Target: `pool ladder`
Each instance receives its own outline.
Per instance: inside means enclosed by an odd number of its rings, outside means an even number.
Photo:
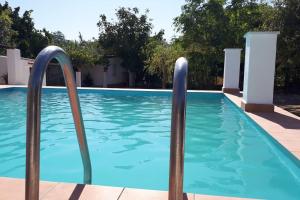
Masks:
[[[78,140],[84,171],[84,183],[91,184],[92,170],[84,126],[81,113],[80,105],[74,78],[73,68],[69,58],[65,52],[61,48],[54,46],[49,46],[42,50],[38,55],[33,65],[28,84],[27,103],[27,108],[26,151],[26,174],[25,197],[26,200],[38,200],[39,198],[40,150],[40,130],[41,108],[41,91],[43,79],[45,73],[49,62],[55,58],[59,63],[62,69],[68,91],[71,108]]]
[[[41,91],[44,74],[50,61],[55,58],[59,63],[62,69],[68,91],[78,141],[84,170],[84,184],[91,184],[92,178],[92,173],[91,164],[83,121],[82,118],[79,100],[75,83],[73,69],[69,58],[65,52],[60,48],[55,46],[49,46],[42,50],[37,57],[33,65],[28,85],[27,102],[27,117],[26,140],[26,173],[25,200],[39,200],[40,160],[40,130],[41,108]],[[175,66],[173,84],[172,112],[171,125],[170,163],[169,180],[169,200],[183,200],[183,181],[185,126],[186,104],[187,76],[188,64],[186,59],[182,57],[177,60]]]
[[[187,78],[188,68],[188,61],[182,57],[176,60],[175,66],[173,82],[172,112],[171,121],[171,132],[170,155],[169,178],[169,200],[183,200],[183,185],[184,163],[184,155],[185,133],[186,105]]]

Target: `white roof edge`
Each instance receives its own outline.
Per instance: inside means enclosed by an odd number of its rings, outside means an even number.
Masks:
[[[231,50],[237,50],[241,51],[243,49],[241,48],[226,48],[222,51]]]
[[[260,32],[255,32],[249,31],[251,32],[248,32],[243,36],[246,37],[250,35],[265,35],[269,34],[272,35],[276,34],[277,35],[281,33],[278,31],[270,31],[262,32],[264,31]]]

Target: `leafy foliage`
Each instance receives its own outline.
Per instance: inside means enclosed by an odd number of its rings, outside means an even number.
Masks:
[[[146,61],[146,71],[152,75],[157,74],[160,78],[162,81],[162,88],[166,88],[167,84],[173,83],[172,82],[173,73],[174,69],[174,65],[177,59],[180,57],[184,56],[184,51],[180,44],[178,43],[174,43],[170,45],[166,43],[162,44],[158,44],[153,50],[151,56],[150,55]]]
[[[6,1],[2,6],[0,3],[0,11],[1,15],[4,20],[0,22],[7,25],[3,30],[6,38],[3,41],[11,46],[15,47],[20,49],[22,53],[22,56],[26,57],[30,57],[32,58],[36,56],[43,48],[47,46],[49,42],[49,38],[47,37],[48,33],[45,29],[43,30],[35,30],[33,20],[31,16],[32,10],[25,11],[21,17],[19,13],[20,7],[12,9]]]
[[[6,46],[12,46],[12,38],[16,33],[15,31],[11,29],[12,24],[12,20],[9,15],[9,11],[7,10],[2,10],[0,7],[0,37],[1,45]],[[2,51],[1,53],[3,53],[3,48]]]
[[[299,90],[300,80],[300,17],[300,0],[276,0],[275,3],[276,14],[272,26],[277,28],[280,32],[278,43],[277,63],[276,76],[276,87],[284,87],[285,91],[290,90]]]
[[[109,22],[105,15],[101,15],[98,23],[99,31],[99,44],[105,49],[105,53],[114,55],[122,58],[122,66],[132,72],[139,74],[137,77],[142,77],[143,71],[143,67],[145,56],[143,49],[147,42],[151,31],[152,25],[147,15],[148,11],[144,14],[140,14],[138,8],[126,8],[122,7],[116,10],[116,14],[118,21],[116,22]]]
[[[108,62],[103,53],[101,52],[103,51],[99,46],[97,41],[84,41],[80,33],[79,42],[78,41],[74,41],[66,40],[64,35],[60,32],[55,32],[53,33],[52,34],[52,43],[55,45],[60,46],[67,52],[71,59],[73,65],[76,71],[80,70],[82,68],[95,66],[97,64],[104,64]]]
[[[223,62],[223,49],[230,47],[242,47],[244,40],[243,36],[247,31],[261,30],[264,24],[262,16],[264,16],[264,11],[272,7],[266,4],[259,4],[254,1],[240,0],[227,1],[221,0],[212,0],[208,1],[200,0],[187,0],[187,3],[183,6],[181,15],[175,19],[175,24],[178,30],[182,32],[183,36],[179,39],[187,52],[189,63],[189,83],[191,87],[203,89],[214,88],[217,83],[217,77],[222,74]]]

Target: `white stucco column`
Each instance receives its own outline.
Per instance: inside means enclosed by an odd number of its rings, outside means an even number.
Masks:
[[[81,87],[81,72],[76,72],[76,85],[77,87]]]
[[[30,67],[29,60],[31,59],[27,59],[21,58],[20,50],[18,49],[7,49],[7,66],[8,80],[8,84],[13,85],[27,85],[28,83],[30,72]],[[44,77],[44,81],[46,80]]]
[[[224,65],[223,85],[223,89],[222,87],[223,92],[233,93],[237,93],[240,91],[239,86],[240,66],[241,49],[237,48],[227,48],[225,49],[224,50],[225,54]]]
[[[260,112],[258,111],[267,112],[274,112],[273,99],[274,81],[275,71],[276,49],[277,40],[277,36],[280,32],[249,32],[244,36],[246,39],[245,64],[244,75],[244,83],[243,98],[241,107],[247,111]]]
[[[20,77],[20,69],[22,65],[21,62],[21,57],[20,50],[18,49],[7,49],[7,64],[8,80],[8,84],[12,85],[17,84],[18,84]]]

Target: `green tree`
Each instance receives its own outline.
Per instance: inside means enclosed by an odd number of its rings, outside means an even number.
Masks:
[[[0,8],[0,39],[1,43],[0,45],[2,45],[5,47],[12,46],[12,36],[17,33],[11,29],[12,21],[7,10],[1,10]],[[0,53],[3,54],[5,53],[5,48],[1,48],[1,49]]]
[[[276,82],[278,87],[283,86],[285,89],[285,91],[292,90],[299,90],[300,80],[300,17],[300,0],[275,0],[275,8],[277,12],[275,19],[273,24],[269,24],[273,27],[276,27],[280,32],[278,40],[277,66],[276,71]]]
[[[226,10],[226,15],[229,21],[228,25],[230,34],[225,35],[227,36],[228,46],[232,47],[236,47],[238,48],[244,45],[244,37],[243,39],[244,34],[250,31],[262,31],[262,26],[266,18],[262,17],[265,11],[269,7],[266,3],[260,4],[256,3],[256,1],[242,0],[232,0],[230,4],[227,5]]]
[[[116,22],[109,22],[105,15],[101,15],[98,23],[99,31],[99,43],[105,50],[106,54],[112,54],[121,58],[122,60],[122,66],[129,70],[129,83],[132,88],[136,81],[141,81],[136,79],[143,77],[143,67],[146,57],[143,50],[147,42],[151,32],[152,25],[147,15],[148,11],[144,14],[140,14],[138,8],[126,8],[122,7],[116,10],[116,14],[118,21]]]
[[[146,59],[144,62],[145,67],[144,73],[145,71],[144,78],[144,84],[149,88],[154,88],[161,87],[161,78],[160,74],[153,73],[149,73],[149,72],[147,69],[147,65],[153,54],[155,49],[158,45],[162,45],[167,44],[165,39],[163,38],[164,34],[164,30],[160,30],[157,34],[156,32],[153,36],[150,36],[146,44],[143,49],[143,54],[144,54]]]
[[[61,31],[58,31],[50,33],[51,43],[52,43],[58,46],[65,46],[67,42],[67,41],[64,34]]]
[[[184,52],[183,49],[179,43],[174,43],[171,45],[164,43],[166,44],[160,44],[158,45],[154,48],[151,56],[149,56],[146,62],[146,68],[147,72],[153,75],[154,74],[158,75],[161,78],[162,82],[162,88],[166,88],[168,83],[169,85],[172,81],[173,74],[174,68],[175,63],[178,58],[184,56]]]
[[[82,36],[79,32],[79,41],[66,40],[64,35],[61,31],[57,31],[50,34],[51,42],[52,45],[56,45],[61,47],[67,52],[70,57],[75,71],[80,71],[80,69],[88,67],[93,67],[97,64],[105,64],[108,62],[104,55],[102,48],[99,46],[98,41],[87,41],[83,40]]]
[[[0,48],[0,52],[1,54],[5,54],[6,52],[6,48],[11,47],[13,46],[12,37],[17,33],[12,29],[11,25],[12,27],[13,22],[10,15],[11,15],[11,10],[9,7],[7,2],[3,5],[0,4],[0,43],[1,47]]]
[[[218,77],[222,75],[223,69],[224,55],[223,48],[239,48],[243,47],[245,41],[243,35],[249,31],[254,31],[275,30],[271,25],[276,15],[276,10],[264,1],[248,0],[210,0],[206,1],[202,0],[187,0],[185,5],[182,8],[182,14],[175,19],[175,24],[179,32],[182,32],[182,37],[178,38],[185,48],[189,62],[189,85],[193,88],[208,89],[212,89],[216,88],[218,81]]]
[[[9,6],[8,2],[3,3],[5,4],[0,4],[0,13],[4,16],[4,20],[1,20],[1,23],[6,23],[8,29],[4,29],[6,38],[9,38],[10,42],[10,46],[13,46],[21,50],[22,56],[26,57],[30,57],[32,58],[36,56],[43,48],[47,46],[50,40],[48,31],[44,30],[39,30],[35,29],[34,26],[33,20],[31,16],[32,10],[27,10],[20,16],[20,6],[13,9]]]
[[[175,18],[175,24],[178,30],[182,32],[183,36],[177,40],[181,42],[186,51],[189,62],[189,86],[193,88],[198,88],[203,89],[212,88],[216,83],[219,69],[223,61],[223,50],[226,46],[226,37],[228,33],[228,27],[229,21],[224,10],[225,2],[221,0],[212,0],[208,1],[200,0],[187,0],[187,3],[182,8],[182,13],[179,17]]]

